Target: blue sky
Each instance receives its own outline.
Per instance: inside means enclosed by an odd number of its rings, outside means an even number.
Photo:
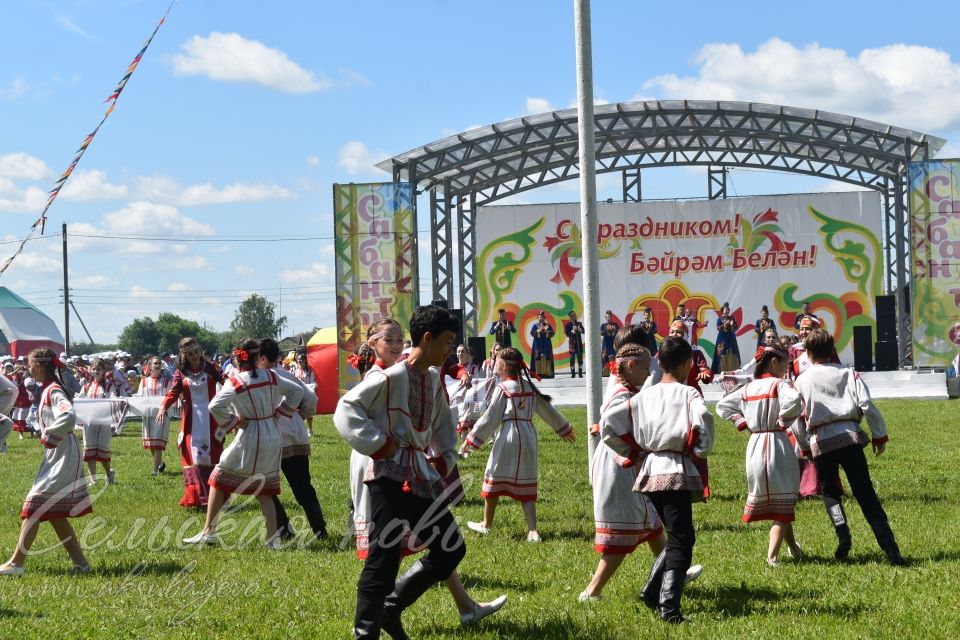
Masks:
[[[520,115],[570,107],[576,99],[572,2],[518,1],[348,2],[179,0],[116,105],[48,215],[48,235],[70,224],[70,275],[75,304],[97,342],[110,342],[131,319],[170,310],[223,331],[240,300],[255,290],[282,305],[290,333],[333,324],[332,183],[389,180],[372,163],[473,126],[491,124]],[[900,2],[840,3],[689,3],[679,7],[660,2],[593,2],[595,98],[608,103],[647,98],[758,100],[862,116],[955,140],[960,138],[960,47],[955,36],[960,4],[928,1],[920,12]],[[0,241],[23,237],[40,212],[47,191],[72,158],[74,150],[102,116],[105,100],[166,8],[167,0],[53,0],[8,3],[0,31]],[[26,296],[62,324],[60,243],[55,236],[31,243],[0,283]],[[836,189],[822,180],[734,170],[728,188],[737,195]],[[644,173],[644,198],[704,196],[707,182],[701,169],[663,169]],[[578,197],[576,181],[523,194],[524,202],[573,201]],[[304,236],[310,241],[258,243],[232,242],[229,236]],[[162,235],[166,241],[114,240],[92,237],[108,233]],[[619,197],[619,181],[609,176],[599,180],[599,197]],[[952,141],[940,156],[960,155]],[[0,260],[16,245],[0,243]],[[71,335],[82,335],[74,320]]]

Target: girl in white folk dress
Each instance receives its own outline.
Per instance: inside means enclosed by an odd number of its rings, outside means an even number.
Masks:
[[[493,390],[488,408],[475,425],[460,448],[461,455],[480,447],[496,433],[484,474],[481,496],[484,500],[484,517],[482,522],[467,522],[470,529],[481,534],[489,533],[500,497],[507,496],[521,502],[528,529],[527,542],[540,542],[536,513],[538,463],[537,458],[537,433],[532,419],[536,413],[559,437],[570,442],[575,441],[575,435],[568,421],[550,402],[550,397],[541,393],[530,379],[530,375],[519,351],[513,348],[502,348],[499,354],[497,372],[502,382]]]
[[[0,373],[0,453],[7,453],[7,438],[12,429],[13,421],[9,416],[12,411],[16,401],[18,393],[18,388],[16,384]]]
[[[161,458],[166,448],[169,436],[170,417],[165,411],[160,421],[145,416],[143,421],[142,440],[144,449],[151,451],[153,459],[153,468],[152,475],[156,476],[165,470],[165,464]],[[165,397],[172,385],[172,380],[167,376],[163,362],[158,356],[152,356],[147,360],[148,367],[141,379],[139,386],[135,395],[142,397]]]
[[[595,450],[590,469],[594,506],[595,530],[595,550],[602,555],[593,578],[579,597],[580,602],[600,600],[603,589],[627,556],[643,543],[647,543],[655,559],[663,550],[667,542],[662,523],[652,503],[643,495],[632,491],[637,478],[635,457],[628,457],[636,448],[632,433],[633,426],[628,415],[618,414],[628,419],[609,419],[613,409],[626,402],[639,391],[649,377],[652,359],[647,347],[634,343],[627,343],[619,348],[614,359],[616,386],[602,408],[598,431],[602,441]],[[687,571],[687,582],[696,579],[702,571],[702,565],[693,565]]]
[[[392,319],[382,319],[368,329],[368,341],[358,347],[350,361],[363,377],[369,372],[384,370],[397,363],[403,348],[403,334],[401,326]],[[358,558],[363,560],[367,557],[370,520],[370,505],[367,487],[363,480],[366,468],[371,458],[352,450],[350,464],[351,495],[353,507],[353,523]],[[499,610],[506,603],[507,595],[502,595],[490,602],[479,603],[472,598],[455,570],[444,582],[451,594],[459,612],[462,625],[468,626]],[[416,549],[418,542],[411,545],[406,541],[401,544],[401,556],[412,555],[411,546]]]
[[[281,546],[277,534],[276,514],[272,498],[280,492],[280,470],[282,439],[275,413],[279,410],[291,414],[302,398],[303,389],[299,383],[257,368],[256,359],[259,349],[256,340],[248,338],[241,341],[233,351],[233,360],[236,370],[228,377],[209,405],[210,416],[220,425],[216,436],[221,442],[234,427],[240,432],[223,452],[210,477],[210,492],[204,528],[197,534],[182,541],[186,544],[217,544],[216,518],[229,494],[256,495],[266,523],[266,546],[276,550]]]
[[[93,512],[83,471],[81,448],[73,432],[76,418],[69,395],[64,389],[59,372],[59,361],[51,349],[41,348],[29,353],[28,364],[30,375],[43,386],[37,422],[40,432],[40,442],[44,447],[42,460],[34,483],[24,502],[21,512],[22,523],[18,543],[9,561],[0,566],[0,575],[23,575],[25,561],[42,521],[50,522],[73,563],[73,572],[86,574],[90,569],[73,528],[66,518],[82,516]]]
[[[83,441],[84,447],[83,460],[88,464],[91,485],[96,482],[96,462],[100,462],[105,472],[108,484],[115,484],[115,473],[111,468],[111,458],[112,424],[84,424],[83,429]],[[106,375],[109,367],[103,358],[95,358],[91,366],[92,377],[83,387],[77,398],[104,398],[119,397],[118,391],[111,378]]]
[[[721,418],[733,421],[739,430],[749,430],[751,436],[746,451],[746,466],[748,493],[742,518],[745,523],[772,519],[767,556],[768,565],[777,566],[780,547],[786,541],[790,558],[800,559],[802,552],[794,537],[792,524],[800,485],[800,469],[792,443],[785,432],[789,423],[795,428],[800,428],[801,399],[793,385],[783,378],[787,371],[789,356],[777,346],[765,346],[756,367],[755,379],[744,387],[725,396],[717,405],[717,412]]]

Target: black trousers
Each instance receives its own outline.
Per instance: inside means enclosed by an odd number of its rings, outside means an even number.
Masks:
[[[583,369],[583,349],[582,344],[576,344],[571,340],[570,351],[570,368],[572,373],[575,369],[575,364],[580,365],[577,367],[582,373]]]
[[[820,482],[820,487],[824,503],[830,513],[835,512],[830,508],[841,504],[842,490],[839,480],[839,468],[844,470],[852,492],[864,515],[876,533],[880,529],[887,528],[887,517],[873,486],[863,448],[855,444],[822,454],[813,460]],[[847,524],[837,522],[835,518],[834,525]],[[884,541],[879,540],[880,534],[877,539],[883,545]]]
[[[371,524],[368,554],[358,581],[358,607],[382,602],[394,589],[401,558],[401,545],[405,523],[420,541],[427,544],[429,553],[419,561],[438,581],[446,580],[466,554],[466,547],[458,526],[447,508],[439,501],[431,501],[403,491],[401,483],[385,478],[367,483],[371,508]]]
[[[652,502],[663,523],[667,533],[667,543],[665,551],[665,571],[678,570],[685,572],[691,566],[693,549],[695,542],[695,534],[692,515],[692,495],[688,490],[680,491],[665,491],[644,493]]]
[[[309,458],[306,454],[286,458],[281,460],[281,469],[297,502],[303,509],[314,535],[326,535],[326,525],[316,492],[312,484],[309,467]],[[276,509],[278,531],[289,527],[289,518],[278,498],[274,496],[274,505]]]

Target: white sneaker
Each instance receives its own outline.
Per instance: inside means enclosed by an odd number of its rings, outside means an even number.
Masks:
[[[282,543],[278,535],[272,539],[265,542],[265,547],[269,550],[282,550]]]
[[[526,540],[527,542],[538,543],[542,541],[540,534],[536,531],[529,531]]]
[[[482,522],[478,522],[468,521],[467,525],[469,529],[479,534],[484,535],[490,533],[491,528],[484,526]]]
[[[702,565],[696,564],[698,565],[693,565],[687,570],[685,578],[685,583],[691,582],[695,580],[702,574],[703,570]]]
[[[775,559],[767,558],[766,561],[769,566],[774,568],[779,566],[779,563],[777,559]]]
[[[502,595],[488,603],[477,603],[472,612],[461,614],[460,618],[462,626],[469,626],[475,624],[485,617],[494,613],[501,609],[504,605],[507,599],[507,595]]]
[[[0,566],[0,576],[22,576],[24,573],[24,566],[18,566],[7,563]]]
[[[578,601],[582,603],[595,601],[599,601],[602,596],[600,595],[592,596],[588,595],[586,591],[582,591],[578,597]]]
[[[89,574],[91,570],[89,563],[84,565],[73,565],[72,570],[71,568],[71,573],[80,575],[85,574]]]
[[[201,532],[191,537],[185,538],[181,541],[185,544],[194,545],[204,544],[209,545],[215,545],[218,541],[217,536],[215,532],[205,533],[202,530]]]

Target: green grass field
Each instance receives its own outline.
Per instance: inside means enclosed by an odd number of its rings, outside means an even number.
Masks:
[[[800,564],[785,560],[774,570],[764,562],[768,526],[742,524],[740,516],[746,488],[743,458],[747,437],[719,420],[717,443],[711,462],[712,501],[694,507],[697,538],[694,559],[705,566],[704,575],[684,592],[683,608],[690,624],[668,629],[637,599],[652,558],[645,548],[626,561],[598,603],[582,604],[576,600],[595,568],[591,495],[586,478],[586,445],[580,428],[576,444],[566,444],[541,427],[539,518],[543,544],[526,544],[520,505],[504,500],[498,513],[495,532],[482,539],[463,527],[469,550],[459,573],[477,601],[508,593],[506,608],[473,628],[461,629],[454,603],[445,588],[434,588],[403,615],[408,632],[415,638],[622,638],[626,637],[767,638],[949,638],[960,633],[960,490],[953,477],[960,457],[960,439],[954,438],[958,412],[954,402],[879,402],[892,436],[887,454],[870,460],[873,479],[910,566],[904,569],[888,566],[857,506],[847,502],[855,542],[850,563],[838,564],[831,558],[836,539],[819,501],[803,501],[798,507],[796,534],[807,556]],[[92,515],[75,521],[94,571],[84,576],[67,575],[70,563],[63,549],[47,550],[29,559],[25,577],[0,579],[0,637],[207,638],[349,637],[360,565],[346,539],[348,450],[326,418],[315,421],[312,474],[332,532],[331,541],[275,552],[263,549],[259,509],[248,503],[229,516],[236,526],[221,548],[182,548],[179,539],[200,529],[201,516],[177,506],[183,489],[178,460],[172,445],[166,455],[168,473],[151,478],[148,454],[140,448],[139,423],[131,423],[112,447],[118,485],[101,490]],[[38,466],[40,444],[10,436],[10,453],[0,456],[0,554],[8,558],[17,539],[20,506]],[[468,489],[468,501],[454,511],[461,521],[481,519],[479,484],[488,449],[462,463],[461,475],[478,479]],[[38,552],[57,542],[49,525],[43,525],[34,548]],[[285,486],[283,499],[291,516],[302,514]],[[586,422],[584,410],[565,410],[574,425]]]

